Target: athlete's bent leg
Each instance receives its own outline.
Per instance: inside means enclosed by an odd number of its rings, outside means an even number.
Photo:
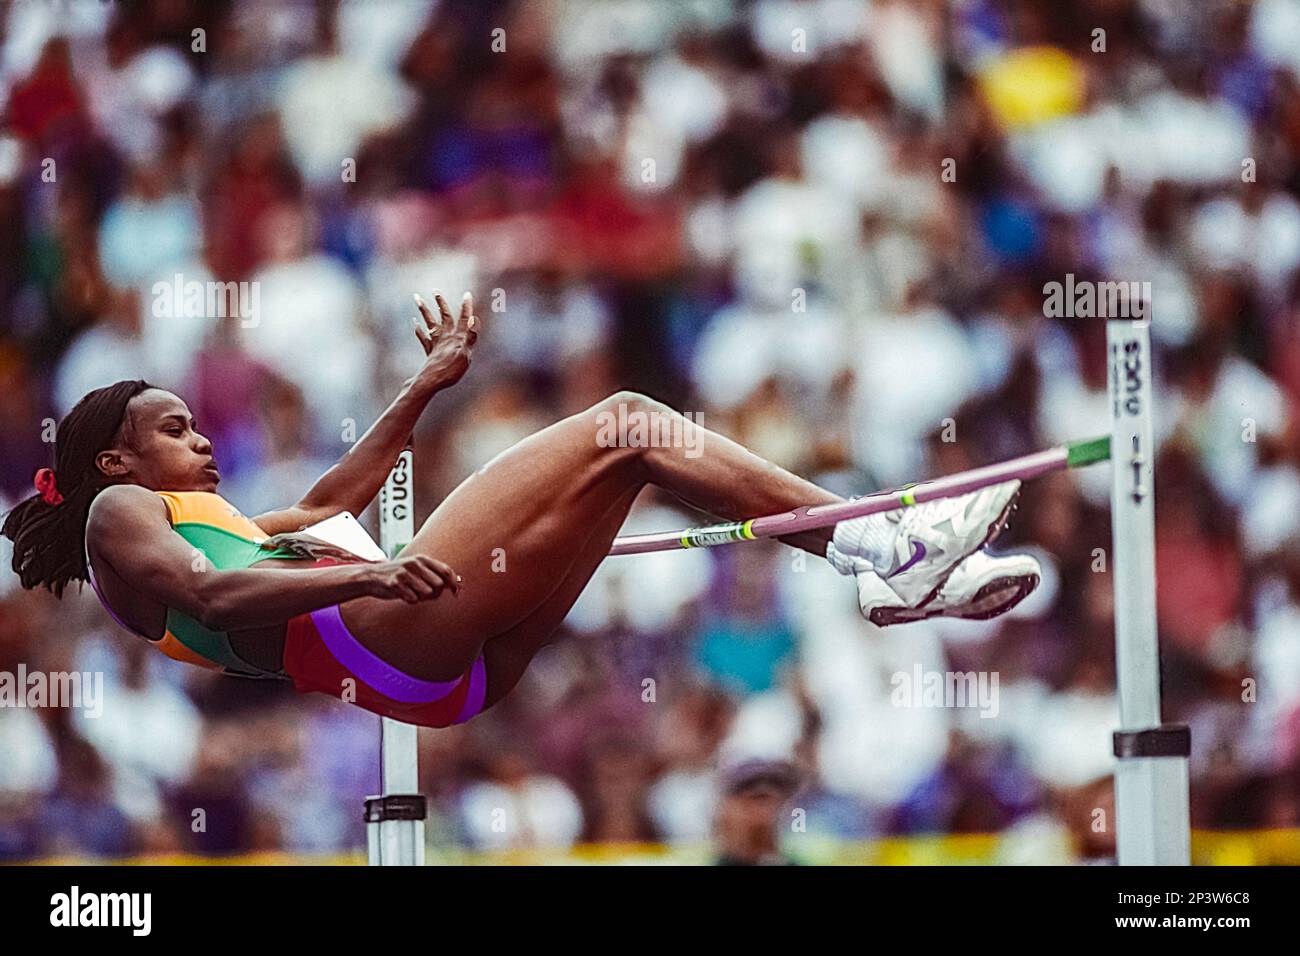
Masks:
[[[486,641],[482,651],[487,668],[487,696],[482,709],[488,709],[511,691],[522,677],[533,657],[553,640],[556,632],[601,563],[624,522],[635,496],[634,492],[614,507],[596,527],[570,573],[548,599],[529,616],[514,627]]]
[[[837,496],[764,460],[722,436],[637,393],[623,392],[528,437],[464,481],[429,517],[408,548],[441,558],[464,578],[460,594],[417,605],[366,598],[346,603],[342,608],[343,620],[362,643],[401,670],[425,680],[449,680],[464,672],[488,639],[505,633],[533,615],[564,582],[583,585],[600,561],[579,560],[596,524],[620,501],[652,482],[725,520],[841,500]],[[672,428],[693,428],[692,447],[647,447],[607,442],[610,421],[636,414],[668,416]],[[792,536],[790,543],[823,555],[830,531]],[[576,582],[569,575],[579,568]]]

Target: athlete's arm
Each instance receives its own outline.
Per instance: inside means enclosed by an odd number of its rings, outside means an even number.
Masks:
[[[427,357],[420,371],[403,385],[397,397],[345,455],[322,476],[298,503],[289,508],[256,516],[252,520],[269,535],[297,531],[346,510],[359,516],[379,491],[420,416],[434,394],[458,382],[468,368],[480,325],[467,292],[458,315],[454,316],[442,295],[435,296],[442,321],[436,321],[426,305],[416,297],[422,317],[415,330]]]
[[[361,563],[323,568],[256,568],[220,570],[171,527],[163,501],[148,490],[132,484],[107,488],[97,496],[89,512],[87,535],[96,556],[134,589],[165,606],[178,610],[214,630],[229,630],[273,624],[316,609],[359,597],[399,598],[412,603],[437,597],[444,587],[459,588],[455,573],[444,563],[423,555],[410,555],[388,562]]]

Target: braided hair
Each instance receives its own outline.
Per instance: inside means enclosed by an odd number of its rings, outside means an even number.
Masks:
[[[26,590],[42,586],[60,598],[70,580],[86,581],[88,576],[83,541],[91,504],[98,493],[113,482],[95,465],[98,454],[117,443],[130,400],[153,385],[143,380],[125,380],[87,393],[57,425],[55,440],[55,468],[39,470],[36,479],[37,493],[19,503],[7,515],[0,532],[14,542],[12,566]]]

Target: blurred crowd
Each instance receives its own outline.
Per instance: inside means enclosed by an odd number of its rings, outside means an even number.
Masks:
[[[1044,315],[1045,282],[1150,281],[1157,368],[1157,598],[1166,719],[1191,724],[1193,821],[1198,828],[1300,827],[1300,3],[1295,0],[689,0],[373,0],[358,2],[24,0],[0,11],[0,510],[30,494],[33,471],[51,463],[50,426],[90,388],[139,376],[180,393],[215,446],[225,496],[248,515],[291,503],[365,429],[423,358],[410,327],[411,291],[473,289],[486,330],[468,377],[433,402],[416,437],[420,517],[465,476],[521,437],[620,388],[638,388],[843,495],[957,471],[1107,430],[1105,321]],[[1041,589],[1012,614],[987,623],[938,620],[878,631],[858,616],[852,586],[821,563],[774,544],[609,560],[513,695],[466,726],[421,733],[422,784],[432,801],[431,841],[482,849],[625,841],[701,844],[719,832],[726,766],[759,759],[797,768],[799,793],[770,819],[788,847],[919,833],[1001,833],[1005,861],[1105,860],[1113,851],[1110,734],[1117,724],[1107,468],[1033,481],[999,546],[1032,550],[1046,568]],[[20,590],[0,552],[0,667],[105,673],[105,713],[0,707],[0,859],[161,852],[332,851],[364,845],[361,797],[378,789],[378,718],[274,683],[220,678],[167,660],[115,626],[87,589],[62,601]],[[972,671],[998,675],[997,709],[899,706],[899,674]],[[194,314],[169,292],[174,282],[253,282],[256,315]],[[662,530],[699,520],[675,501],[647,492],[627,530]]]

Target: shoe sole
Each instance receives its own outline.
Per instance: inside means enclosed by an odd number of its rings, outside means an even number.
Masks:
[[[958,560],[953,562],[948,571],[944,573],[932,591],[911,610],[918,610],[924,608],[936,598],[948,579],[960,564],[973,554],[993,541],[1005,527],[1011,514],[1015,511],[1021,489],[1017,488],[1000,513],[989,526],[983,539],[974,547],[961,556]]]
[[[868,618],[875,626],[882,627],[925,620],[940,616],[946,616],[969,620],[986,620],[1002,615],[1016,606],[1036,588],[1040,580],[1040,575],[1033,573],[1025,575],[1013,575],[996,578],[979,589],[966,605],[976,605],[993,593],[1013,586],[1017,589],[1010,597],[992,608],[981,611],[956,614],[939,609],[926,610],[922,608],[884,607],[872,609]]]

